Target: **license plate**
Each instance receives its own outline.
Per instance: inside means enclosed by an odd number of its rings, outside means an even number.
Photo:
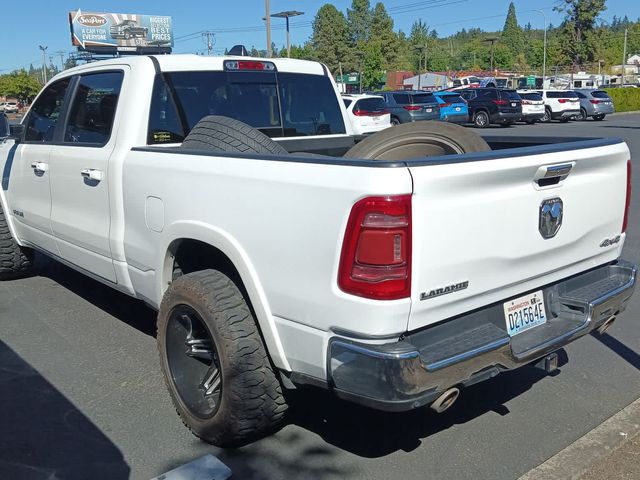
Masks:
[[[425,110],[427,113],[431,113],[432,112],[432,108],[426,108]]]
[[[378,117],[371,117],[373,118],[373,122],[375,123],[379,123],[380,122],[380,118]]]
[[[459,107],[455,107],[455,111],[457,112],[461,111],[461,108]]]
[[[511,107],[516,107],[516,103],[511,103]]]
[[[509,336],[513,336],[540,325],[546,323],[546,317],[543,293],[541,290],[509,301],[503,304],[507,332]]]

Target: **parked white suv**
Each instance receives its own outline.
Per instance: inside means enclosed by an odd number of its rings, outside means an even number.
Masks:
[[[558,120],[562,122],[567,122],[572,118],[580,115],[580,102],[579,98],[575,92],[570,90],[541,90],[536,92],[543,97],[545,104],[545,114],[540,122],[548,122],[552,120]]]
[[[391,126],[390,113],[386,108],[385,102],[383,96],[361,94],[363,95],[343,95],[342,98],[346,108],[355,135],[364,135],[377,132]]]
[[[545,101],[538,92],[526,90],[517,90],[522,99],[522,121],[532,124],[543,119],[545,115]]]

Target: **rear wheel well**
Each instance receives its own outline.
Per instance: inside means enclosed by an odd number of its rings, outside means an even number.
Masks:
[[[172,259],[171,266],[170,281],[182,275],[207,269],[213,269],[222,272],[232,280],[245,294],[243,282],[236,268],[231,260],[220,250],[204,242],[192,239],[180,239],[173,242],[169,248],[169,254]]]

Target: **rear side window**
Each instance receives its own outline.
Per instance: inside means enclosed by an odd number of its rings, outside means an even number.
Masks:
[[[87,144],[96,144],[103,145],[107,143],[110,137],[124,74],[120,72],[112,72],[96,73],[82,76],[78,82],[69,116],[65,130],[64,141],[72,143]]]
[[[419,94],[415,95],[411,95],[412,99],[411,103],[417,104],[436,103],[435,97],[431,94]]]
[[[591,91],[591,96],[595,98],[606,99],[610,99],[609,95],[604,91],[593,91],[592,93]]]
[[[487,89],[485,90],[479,90],[478,93],[478,97],[484,99],[493,99],[497,98],[498,94],[496,90]]]
[[[347,106],[347,108],[351,105],[352,101],[349,99],[344,99],[343,97],[343,102],[346,108]]]
[[[408,94],[393,94],[394,101],[398,104],[409,104],[410,102],[410,98]]]
[[[461,93],[461,95],[462,97],[467,100],[470,100],[476,97],[476,92],[472,91],[465,91]]]
[[[340,107],[330,80],[326,76],[286,73],[260,72],[177,72],[165,74],[166,84],[161,77],[156,77],[150,112],[148,136],[148,144],[181,142],[200,119],[208,115],[219,115],[237,119],[254,127],[271,137],[338,134],[346,132]]]
[[[364,99],[358,100],[353,110],[356,111],[363,111],[374,112],[381,111],[385,109],[385,104],[382,98],[368,98]]]
[[[66,78],[52,84],[44,90],[30,110],[26,128],[25,141],[36,142],[52,142],[56,125],[60,115],[65,95],[70,82],[70,78]]]
[[[451,94],[449,95],[442,95],[441,94],[440,99],[447,103],[465,103],[465,101],[460,95],[456,94]]]

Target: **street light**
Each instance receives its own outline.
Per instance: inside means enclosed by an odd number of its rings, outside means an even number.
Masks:
[[[42,51],[43,65],[43,78],[44,82],[42,83],[46,84],[47,82],[46,61],[46,51],[48,48],[48,46],[45,46],[39,45],[39,49]]]
[[[490,60],[491,70],[493,74],[494,68],[494,46],[495,42],[499,39],[496,37],[489,37],[482,40],[485,42],[490,42],[491,44],[491,58]]]
[[[287,48],[287,57],[290,58],[290,37],[289,18],[291,17],[298,16],[304,14],[304,12],[292,10],[293,11],[284,11],[272,14],[271,13],[271,17],[282,18],[286,18],[286,26]]]

